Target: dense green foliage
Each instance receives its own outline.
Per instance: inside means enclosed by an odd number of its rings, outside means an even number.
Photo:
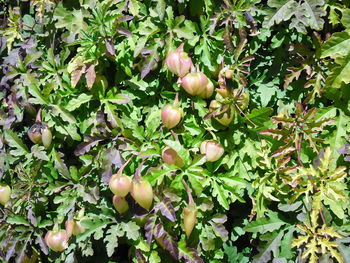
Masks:
[[[274,263],[307,262],[350,262],[349,170],[350,152],[350,2],[345,0],[71,0],[0,0],[0,128],[0,260],[7,262],[187,262]],[[179,69],[176,56],[182,48],[183,61]],[[175,57],[166,60],[168,53]]]

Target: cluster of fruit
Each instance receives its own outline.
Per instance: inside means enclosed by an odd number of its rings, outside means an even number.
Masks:
[[[74,219],[67,220],[65,223],[65,229],[61,229],[59,228],[59,224],[60,223],[56,222],[52,230],[47,232],[45,236],[45,242],[49,248],[56,252],[61,252],[67,248],[68,246],[68,242],[71,236],[74,235],[78,235],[84,232],[87,228],[81,224],[81,221],[86,218],[84,215],[84,209],[80,210],[76,218]]]

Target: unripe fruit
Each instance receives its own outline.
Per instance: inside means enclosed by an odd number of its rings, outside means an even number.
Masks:
[[[132,182],[131,178],[125,175],[113,174],[109,182],[109,187],[113,194],[122,197],[124,197],[130,192],[131,188]]]
[[[68,220],[65,222],[66,230],[68,236],[69,238],[72,234],[74,235],[78,235],[82,233],[86,230],[86,227],[82,226],[80,222],[81,221]]]
[[[233,70],[229,70],[229,69],[225,71],[225,77],[229,79],[231,79],[233,77],[234,71]]]
[[[120,214],[124,213],[129,210],[129,207],[128,203],[124,197],[120,197],[115,195],[113,197],[113,204],[115,208]]]
[[[46,124],[39,122],[37,122],[28,130],[27,134],[31,141],[35,144],[43,144],[45,148],[48,148],[50,145],[52,141],[52,134],[50,130]]]
[[[191,72],[193,73],[189,73],[181,79],[181,85],[185,90],[187,93],[194,96],[202,94],[206,94],[206,90],[208,83],[208,79],[203,73],[199,72]]]
[[[11,188],[8,185],[4,184],[0,184],[0,204],[4,205],[5,206],[10,199],[11,192]]]
[[[249,92],[243,91],[243,92],[239,94],[240,90],[239,89],[235,89],[233,93],[234,93],[234,97],[236,98],[236,102],[242,111],[248,107],[249,103]]]
[[[219,114],[216,115],[215,118],[218,122],[225,126],[228,126],[233,120],[236,114],[236,111],[233,105],[227,105],[229,104],[223,105],[215,100],[211,101],[211,102],[209,107],[211,112],[218,111],[219,111]]]
[[[142,178],[140,179],[133,180],[131,190],[131,194],[135,201],[142,207],[147,210],[149,210],[152,204],[153,198],[153,190],[151,184],[145,179]]]
[[[187,237],[188,239],[193,230],[194,226],[196,222],[197,210],[195,207],[196,206],[189,206],[185,208],[184,209],[184,229]]]
[[[222,145],[218,142],[214,140],[205,140],[207,141],[203,141],[200,147],[200,152],[206,156],[206,160],[209,162],[214,162],[221,158],[224,152],[224,149]]]
[[[212,82],[208,79],[208,84],[207,84],[205,89],[203,89],[203,91],[199,94],[198,94],[201,98],[206,99],[210,98],[212,95],[214,90],[214,86]]]
[[[184,164],[182,158],[178,155],[176,151],[170,147],[169,148],[168,146],[164,148],[162,152],[162,158],[165,163],[171,165],[175,165],[181,168],[182,166],[183,168]]]
[[[56,252],[60,252],[64,250],[68,247],[68,241],[69,237],[66,230],[60,230],[56,229],[56,231],[54,226],[54,230],[50,231],[48,231],[45,237],[45,241],[48,247],[54,251]]]
[[[173,105],[167,104],[162,110],[161,114],[161,118],[163,123],[166,128],[171,129],[178,125],[181,120],[183,114],[181,109]]]
[[[175,50],[169,52],[166,58],[166,64],[169,70],[173,73],[180,77],[182,77],[186,75],[190,70],[192,65],[192,61],[191,59],[186,52],[183,51],[183,44],[182,44]]]

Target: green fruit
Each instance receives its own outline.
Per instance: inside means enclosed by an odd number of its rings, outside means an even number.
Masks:
[[[113,194],[122,197],[124,197],[130,192],[131,188],[132,182],[131,178],[125,175],[123,175],[115,174],[114,176],[113,174],[109,182],[109,187]]]
[[[207,141],[203,141],[200,147],[200,152],[206,156],[206,160],[209,162],[214,162],[221,158],[224,152],[224,149],[222,145],[218,142],[214,140],[205,140]]]
[[[52,139],[52,134],[50,130],[46,124],[40,122],[36,122],[28,131],[27,134],[31,141],[35,144],[43,144],[45,148],[47,148],[51,145]]]
[[[153,199],[153,190],[151,184],[145,179],[142,178],[140,179],[133,180],[131,190],[131,194],[135,201],[142,207],[147,210],[149,210],[152,205]]]
[[[183,113],[181,109],[173,105],[167,104],[162,110],[161,114],[161,118],[163,123],[166,128],[171,129],[178,125],[182,119]]]
[[[126,201],[124,197],[119,197],[121,196],[114,195],[113,198],[113,204],[116,210],[121,214],[122,214],[129,210],[129,206],[127,201]]]
[[[229,126],[229,124],[233,121],[236,114],[236,111],[233,105],[227,104],[222,104],[219,102],[215,100],[211,101],[211,102],[209,107],[211,112],[217,111],[215,118],[218,122],[225,126]]]
[[[0,204],[1,204],[5,206],[8,202],[10,199],[11,193],[11,189],[8,185],[4,184],[0,184]]]
[[[193,230],[194,226],[196,222],[197,210],[195,207],[196,206],[189,206],[185,208],[184,209],[184,214],[183,212],[184,222],[184,229],[187,237],[188,239]]]
[[[58,226],[57,228],[55,225],[54,230],[50,231],[49,230],[45,236],[45,241],[48,247],[54,251],[57,252],[61,252],[68,248],[68,241],[69,237],[66,230],[58,230]]]

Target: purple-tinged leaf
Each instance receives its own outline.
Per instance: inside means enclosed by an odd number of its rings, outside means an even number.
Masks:
[[[27,208],[28,212],[28,215],[27,216],[29,220],[32,225],[37,226],[37,220],[35,215],[34,214],[32,209],[32,205],[29,205]]]
[[[85,76],[88,88],[91,89],[94,83],[96,78],[95,65],[96,64],[91,64],[93,65],[90,65],[86,71],[86,72]]]
[[[147,263],[146,259],[142,253],[141,254],[140,250],[136,249],[135,251],[135,255],[138,263]]]
[[[122,160],[120,154],[118,150],[114,148],[108,148],[104,153],[102,165],[102,171],[103,169],[102,177],[102,181],[104,185],[108,185],[110,179],[112,174],[112,164],[114,164],[117,168],[121,167],[124,162],[124,160]]]
[[[70,173],[66,165],[61,158],[60,153],[54,150],[53,151],[52,155],[54,159],[55,169],[57,169],[57,171],[67,179],[71,179]]]
[[[199,252],[195,249],[186,247],[186,243],[185,241],[181,241],[180,243],[179,241],[179,259],[184,259],[186,263],[204,263],[203,259],[201,257],[200,259]]]
[[[211,224],[216,235],[216,236],[220,237],[225,243],[228,239],[228,232],[225,227],[224,224],[227,220],[227,216],[223,214],[217,214],[210,220],[210,224]]]
[[[74,151],[74,154],[77,156],[83,155],[88,152],[89,152],[91,148],[98,144],[98,142],[102,141],[106,138],[100,137],[94,137],[86,135],[84,137],[87,142],[80,143]]]
[[[130,31],[123,27],[118,26],[116,29],[116,30],[118,33],[127,37],[132,37],[132,33]]]
[[[48,252],[48,248],[45,242],[43,237],[38,233],[35,234],[37,238],[36,239],[36,243],[39,244],[41,251],[46,255],[48,255],[49,251]]]
[[[154,229],[156,224],[157,218],[156,214],[150,214],[149,216],[148,214],[146,221],[147,221],[144,227],[145,231],[145,234],[148,245],[150,245],[152,240]]]
[[[74,88],[76,86],[80,79],[82,75],[85,70],[86,66],[84,64],[83,66],[75,69],[71,74],[71,86]]]
[[[155,227],[154,231],[154,235],[158,240],[162,242],[162,244],[161,244],[164,248],[164,249],[168,251],[172,257],[176,259],[176,260],[179,259],[179,255],[178,244],[175,239],[174,237],[173,237],[167,232],[165,230],[162,223],[158,223]]]
[[[157,203],[156,207],[155,208],[156,211],[160,211],[163,216],[167,217],[170,221],[174,222],[176,221],[176,217],[174,208],[170,200],[171,199],[165,198],[164,197],[163,201]]]
[[[142,64],[141,75],[141,79],[142,79],[149,74],[149,72],[155,68],[156,67],[159,60],[159,56],[156,50],[155,50],[148,56],[143,58]]]
[[[120,105],[129,103],[131,100],[127,95],[123,94],[115,94],[114,96],[113,94],[111,98],[108,98],[108,101],[112,103],[118,104]]]
[[[128,21],[132,20],[134,17],[135,16],[127,15],[123,15],[125,16],[121,16],[120,19],[119,17],[117,21],[119,22]]]
[[[115,49],[113,39],[109,38],[105,40],[106,49],[109,55],[113,56],[117,55],[115,53]]]

